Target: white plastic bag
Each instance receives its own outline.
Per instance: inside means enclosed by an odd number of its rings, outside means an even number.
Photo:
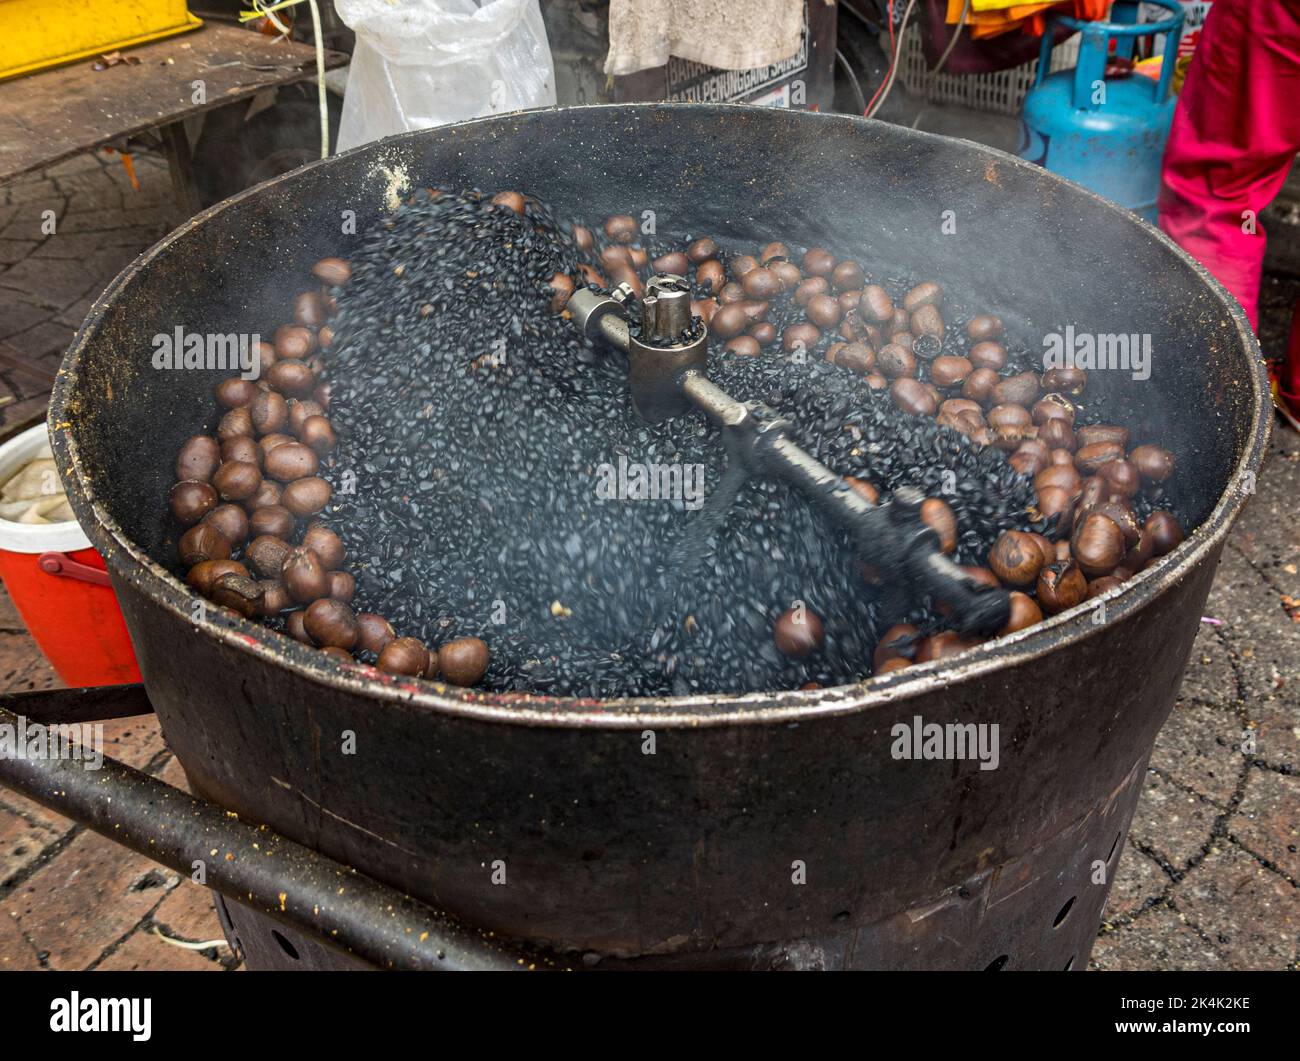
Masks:
[[[555,104],[556,98],[553,64],[538,0],[490,0],[481,6],[473,0],[336,0],[335,7],[343,21],[356,32],[356,44],[349,73],[338,140],[339,151],[395,133],[440,125],[477,116]]]

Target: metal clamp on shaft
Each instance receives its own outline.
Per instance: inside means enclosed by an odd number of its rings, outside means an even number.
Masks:
[[[777,478],[790,484],[850,535],[860,559],[882,571],[914,597],[929,597],[949,605],[954,625],[965,634],[991,635],[1006,625],[1011,611],[1008,592],[979,585],[942,552],[937,534],[920,520],[921,494],[910,488],[895,490],[892,501],[875,506],[851,487],[849,483],[798,445],[790,435],[794,425],[761,403],[741,403],[707,378],[707,328],[691,316],[689,286],[681,276],[655,275],[646,285],[639,336],[632,334],[623,308],[632,292],[623,284],[609,297],[585,288],[574,292],[567,307],[588,340],[605,342],[627,353],[633,405],[641,417],[653,423],[695,406],[719,427],[729,454],[754,475]]]
[[[707,328],[691,314],[690,284],[681,276],[660,273],[649,279],[641,303],[640,333],[634,335],[628,323],[624,304],[633,296],[627,285],[620,285],[611,296],[604,296],[585,288],[574,292],[567,307],[588,340],[601,339],[628,354],[629,380],[633,405],[640,417],[653,424],[688,411],[690,405],[681,392],[680,378],[687,369],[704,370],[707,360]]]

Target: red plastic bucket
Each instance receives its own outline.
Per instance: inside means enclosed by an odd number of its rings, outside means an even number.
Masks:
[[[141,679],[127,631],[102,560],[74,520],[49,524],[23,524],[0,518],[0,576],[31,635],[63,681],[73,687],[134,683]],[[0,445],[0,483],[5,482],[30,461],[49,454],[47,429],[42,423]]]

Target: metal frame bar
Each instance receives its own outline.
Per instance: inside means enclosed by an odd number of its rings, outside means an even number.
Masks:
[[[0,783],[179,873],[193,877],[224,896],[262,912],[380,968],[453,971],[502,971],[560,967],[551,959],[504,945],[491,932],[476,930],[350,868],[260,826],[240,821],[236,815],[106,756],[95,770],[79,759],[0,755]],[[142,685],[62,690],[0,696],[0,733],[7,725],[15,735],[24,727],[74,724],[153,713]]]

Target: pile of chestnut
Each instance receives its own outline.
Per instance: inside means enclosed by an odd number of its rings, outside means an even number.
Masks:
[[[705,236],[653,259],[637,244],[638,228],[630,214],[606,220],[600,250],[591,230],[575,227],[575,243],[595,264],[580,265],[580,281],[604,287],[624,283],[640,298],[647,270],[681,275],[693,280],[693,309],[732,355],[752,357],[777,346],[786,355],[819,351],[826,361],[859,377],[909,415],[930,417],[968,437],[975,446],[1001,449],[1015,470],[1033,480],[1038,506],[1026,514],[1026,525],[1052,518],[1058,540],[1027,531],[1005,531],[992,546],[986,566],[962,568],[974,580],[1011,590],[1012,615],[1001,635],[1018,631],[1112,589],[1180,544],[1184,533],[1172,513],[1158,509],[1140,522],[1131,503],[1145,486],[1164,483],[1174,472],[1174,454],[1154,444],[1130,445],[1130,432],[1122,426],[1076,424],[1077,401],[1088,384],[1083,369],[1018,370],[1010,362],[1001,318],[987,313],[965,322],[960,353],[954,353],[943,310],[945,289],[936,281],[919,282],[895,298],[881,283],[869,283],[861,265],[816,246],[797,256],[785,242],[769,242],[756,254],[726,255],[716,240]],[[875,674],[959,653],[976,642],[952,632],[926,634],[911,624],[899,624],[884,634],[874,655]],[[794,659],[818,650],[824,635],[819,616],[791,611],[779,617],[772,632],[778,649]],[[960,534],[954,511],[941,497],[926,499],[920,517],[936,531],[943,551],[954,552]],[[573,290],[573,278],[558,275],[551,283],[557,311]],[[872,483],[850,478],[850,484],[874,504],[879,493]],[[779,332],[770,316],[786,322]]]
[[[194,435],[182,445],[175,463],[176,481],[169,494],[170,511],[185,529],[176,545],[189,585],[208,599],[247,618],[281,618],[288,635],[342,661],[355,662],[354,653],[369,653],[380,670],[397,675],[438,678],[455,685],[471,686],[483,679],[490,656],[484,641],[466,636],[434,648],[413,637],[400,637],[380,614],[353,612],[354,577],[343,569],[347,551],[341,537],[317,518],[332,498],[332,485],[320,474],[338,440],[328,416],[330,385],[323,381],[324,358],[335,340],[329,321],[337,307],[333,291],[348,281],[352,268],[341,258],[325,258],[311,269],[319,285],[295,297],[292,322],[276,329],[272,343],[259,344],[261,375],[256,381],[232,376],[216,386],[216,399],[223,412],[214,435]]]

